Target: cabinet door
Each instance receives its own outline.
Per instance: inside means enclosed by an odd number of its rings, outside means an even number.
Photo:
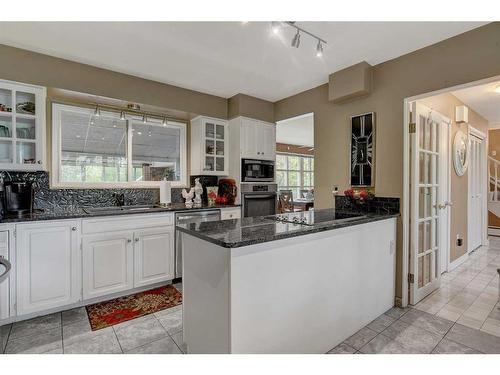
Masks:
[[[134,287],[138,287],[173,279],[174,277],[174,228],[154,228],[156,229],[143,230],[134,232]]]
[[[236,208],[232,209],[230,208],[226,208],[228,209],[221,209],[221,220],[224,220],[237,219],[241,218],[241,212],[240,208]]]
[[[10,277],[9,277],[0,283],[0,321],[9,317],[10,315]],[[5,259],[9,260],[9,231],[0,231],[0,256],[4,257]],[[0,274],[5,270],[0,266]],[[1,341],[0,342],[0,354],[2,350]],[[0,333],[0,341],[2,336]]]
[[[132,232],[117,232],[112,234],[103,234],[84,236],[83,241],[83,298],[88,299],[118,292],[133,288],[133,253]]]
[[[259,127],[259,134],[261,141],[259,142],[260,148],[261,158],[268,160],[275,160],[276,138],[276,133],[275,124],[261,123]]]
[[[17,314],[21,315],[67,305],[79,301],[80,297],[81,273],[79,248],[78,243],[79,237],[79,221],[66,221],[64,222],[44,222],[33,224],[21,224],[16,226],[17,236],[16,256],[17,301]]]
[[[203,119],[202,136],[202,159],[201,161],[203,174],[210,175],[227,175],[228,171],[228,156],[229,148],[227,122],[214,119]]]
[[[258,132],[257,130],[258,122],[250,119],[242,118],[241,123],[240,141],[241,145],[241,154],[242,158],[258,158],[260,155],[257,154],[257,136]]]

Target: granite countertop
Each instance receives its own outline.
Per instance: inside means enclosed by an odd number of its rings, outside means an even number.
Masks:
[[[352,226],[398,217],[400,213],[365,213],[358,217],[347,220],[335,220],[325,221],[311,225],[307,225],[291,223],[286,223],[273,220],[270,216],[258,217],[252,217],[214,222],[194,223],[177,226],[178,230],[223,247],[230,248],[236,248],[255,244],[262,243],[309,234]],[[335,209],[325,209],[321,210],[315,210],[315,215],[328,216],[335,217]],[[346,213],[348,216],[353,214]]]
[[[7,215],[0,222],[0,223],[10,223],[30,221],[57,220],[76,218],[87,218],[107,216],[112,216],[140,214],[168,212],[185,211],[190,211],[240,207],[240,205],[217,205],[213,206],[203,205],[200,207],[187,208],[184,203],[173,203],[166,207],[157,207],[146,209],[125,210],[93,212],[90,213],[84,209],[87,207],[73,207],[69,206],[65,207],[56,207],[53,209],[35,210],[31,213],[25,214],[21,216]]]

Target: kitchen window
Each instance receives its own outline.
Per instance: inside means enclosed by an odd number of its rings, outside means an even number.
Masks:
[[[310,190],[314,188],[314,156],[281,153],[277,153],[276,158],[276,177],[279,190],[292,190],[294,197],[301,197],[301,190]]]
[[[92,188],[140,187],[155,187],[165,178],[172,182],[172,186],[186,186],[187,180],[186,122],[168,120],[164,125],[161,119],[149,118],[144,122],[141,116],[127,115],[125,120],[120,119],[120,113],[101,110],[99,116],[94,116],[94,109],[62,104],[52,104],[52,186],[57,187]]]

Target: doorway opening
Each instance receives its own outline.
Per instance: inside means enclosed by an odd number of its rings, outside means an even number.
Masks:
[[[276,122],[276,181],[278,185],[279,196],[278,197],[279,212],[297,211],[308,210],[314,207],[314,113],[309,113]]]
[[[451,272],[468,260],[471,253],[488,244],[488,232],[494,230],[500,233],[500,76],[489,79],[405,99],[404,104],[404,181],[403,204],[403,274],[409,276],[403,278],[403,291],[402,306],[416,305],[440,288],[442,276]],[[488,143],[493,130],[498,130],[498,160],[492,156],[497,153]],[[494,222],[492,210],[498,208],[498,222]]]

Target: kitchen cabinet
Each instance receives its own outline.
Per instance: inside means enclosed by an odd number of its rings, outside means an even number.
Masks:
[[[0,321],[9,317],[10,315],[10,302],[9,298],[10,294],[10,277],[1,282],[0,283]],[[9,260],[9,231],[3,229],[0,233],[0,257],[4,257],[5,259]],[[0,267],[0,274],[4,273],[4,268]],[[0,353],[2,348],[0,347]],[[0,338],[2,337],[0,334]]]
[[[134,270],[133,263],[133,233],[126,231],[121,232],[98,234],[94,235],[84,236],[82,245],[83,249],[83,298],[88,299],[118,292],[133,288],[133,274]]]
[[[139,230],[134,232],[134,287],[139,287],[159,282],[170,280],[174,278],[174,229],[173,228],[159,228]]]
[[[236,208],[225,208],[221,209],[221,220],[225,220],[236,219],[241,218],[241,209],[238,207],[234,207]]]
[[[54,308],[78,302],[80,298],[81,282],[81,274],[79,244],[79,221],[75,220],[59,221],[22,224],[16,226],[16,260],[17,314],[21,315]]]
[[[241,118],[240,142],[241,144],[241,158],[264,160],[275,160],[276,134],[275,125],[261,121],[247,118]]]
[[[228,126],[227,121],[213,118],[199,116],[191,121],[191,175],[205,175],[228,176],[228,164],[229,142]]]
[[[46,89],[38,86],[28,85],[10,81],[0,80],[0,170],[32,171],[43,170],[45,166],[45,123],[46,119],[45,112]]]

